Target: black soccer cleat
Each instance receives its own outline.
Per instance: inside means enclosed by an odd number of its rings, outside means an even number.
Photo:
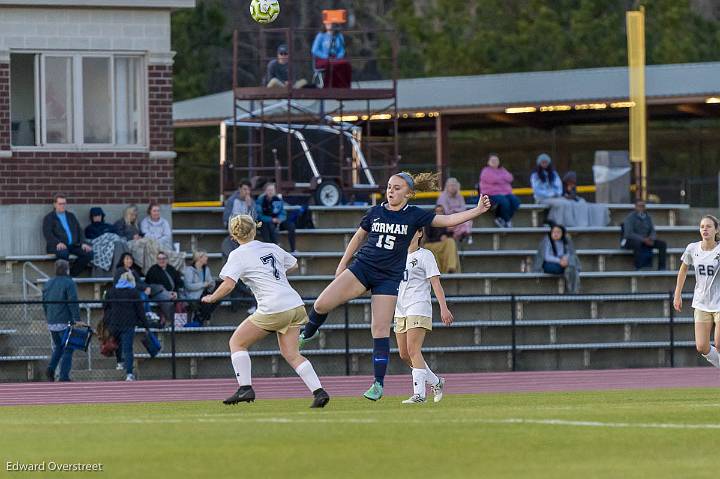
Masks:
[[[326,406],[330,399],[330,397],[324,389],[320,388],[313,392],[314,398],[310,408],[322,408]]]
[[[223,401],[223,403],[227,405],[231,405],[236,404],[242,402],[254,402],[255,398],[255,393],[251,386],[243,386],[238,389],[233,395]]]

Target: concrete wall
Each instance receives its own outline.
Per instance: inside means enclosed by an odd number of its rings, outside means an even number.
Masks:
[[[26,204],[22,205],[0,205],[0,256],[45,254],[45,240],[42,233],[42,220],[45,215],[52,210],[52,205]],[[106,214],[106,222],[113,223],[121,218],[126,204],[69,204],[68,210],[76,215],[83,229],[89,224],[89,209],[94,206],[101,206]],[[161,205],[161,215],[172,224],[171,209],[170,205]],[[140,220],[146,216],[145,211],[147,205],[138,204]]]
[[[127,50],[157,52],[170,52],[170,10],[86,9],[48,8],[0,8],[0,50],[23,49],[114,50]]]

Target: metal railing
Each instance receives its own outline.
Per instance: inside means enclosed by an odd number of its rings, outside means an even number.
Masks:
[[[672,307],[673,296],[670,292],[633,294],[450,296],[448,300],[450,308],[461,311],[455,324],[445,329],[436,322],[437,331],[428,336],[426,351],[430,354],[447,353],[506,353],[508,370],[523,370],[522,354],[535,351],[550,351],[620,349],[661,349],[667,352],[668,358],[662,366],[675,367],[677,362],[676,350],[694,345],[693,341],[678,339],[678,328],[683,327],[682,336],[690,336],[692,319],[689,315],[677,317]],[[208,376],[212,377],[229,375],[227,340],[237,324],[234,313],[227,314],[229,308],[245,310],[250,303],[247,297],[223,302],[206,323],[189,327],[183,323],[197,317],[199,305],[197,300],[153,301],[147,303],[151,310],[161,312],[163,303],[173,303],[172,310],[184,311],[175,304],[186,304],[185,313],[178,312],[162,326],[156,319],[147,324],[138,324],[136,335],[141,337],[146,327],[161,339],[162,350],[153,363],[146,363],[151,357],[136,344],[134,358],[141,360],[143,377],[162,378],[188,377],[188,366],[191,371],[189,377]],[[35,300],[0,301],[0,364],[25,363],[27,375],[4,376],[0,367],[0,380],[37,380],[52,355],[44,308],[54,304],[64,304],[77,307],[81,318],[95,330],[102,319],[104,308],[124,301],[109,302],[92,300],[72,302],[46,302]],[[370,329],[370,299],[363,298],[352,301],[333,312],[327,324],[322,328],[320,340],[302,354],[313,357],[333,356],[332,360],[317,359],[319,374],[354,374],[359,356],[371,353],[368,337],[359,348],[359,333]],[[609,334],[605,337],[590,337],[584,342],[549,340],[531,340],[533,327],[536,335],[543,328],[594,327],[615,325],[627,328],[639,325],[654,327],[648,337],[626,337],[623,342]],[[100,356],[100,343],[94,338],[87,352],[76,352],[74,372],[87,372],[83,379],[120,379],[112,362]],[[653,316],[612,315],[603,318],[598,309],[605,304],[641,302],[662,303],[663,314]],[[264,371],[259,375],[276,374],[281,363],[279,349],[262,343],[251,349],[251,356],[271,358],[272,372]],[[588,314],[579,313],[577,318],[558,311],[571,303],[583,304]],[[547,305],[540,318],[528,318],[525,309],[545,303],[555,303],[555,307]],[[451,344],[435,344],[433,338],[442,336],[462,338]],[[483,332],[495,328],[505,330],[488,341],[482,339]],[[444,332],[466,328],[474,333],[460,336]],[[217,371],[205,364],[205,372],[197,373],[202,361],[212,362]],[[476,313],[481,307],[492,308],[491,313]],[[618,366],[632,366],[619,359]],[[311,305],[315,299],[306,299],[304,303]]]

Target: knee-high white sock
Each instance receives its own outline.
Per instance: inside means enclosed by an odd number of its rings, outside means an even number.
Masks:
[[[426,375],[426,381],[428,385],[434,386],[438,384],[439,380],[438,376],[432,371],[426,363],[425,367]]]
[[[308,359],[298,366],[295,370],[311,392],[313,392],[321,388],[322,388],[320,381],[312,365]]]
[[[231,360],[236,376],[239,386],[251,386],[251,362],[248,351],[237,351],[231,355]]]
[[[708,354],[703,354],[703,357],[715,367],[720,369],[720,355],[719,355],[717,350],[714,346],[710,346],[710,350]]]
[[[413,393],[422,397],[426,397],[426,386],[425,382],[426,376],[426,370],[424,369],[412,368],[413,386]]]

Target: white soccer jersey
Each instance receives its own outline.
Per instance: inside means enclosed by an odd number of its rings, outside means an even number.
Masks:
[[[695,285],[693,297],[692,307],[703,311],[712,312],[716,312],[720,311],[720,281],[715,280],[720,266],[720,242],[712,251],[703,251],[701,247],[701,242],[696,242],[688,245],[681,258],[684,263],[689,266],[693,266],[695,270]]]
[[[395,313],[395,317],[423,316],[432,318],[431,287],[429,278],[441,275],[433,253],[426,249],[420,248],[414,252],[408,255],[403,280],[400,285]]]
[[[230,278],[236,281],[241,280],[250,288],[258,303],[257,312],[263,314],[272,314],[290,310],[304,304],[300,296],[290,285],[285,272],[297,263],[297,259],[275,244],[252,241],[240,246],[231,252],[226,263],[219,274],[220,278]]]

